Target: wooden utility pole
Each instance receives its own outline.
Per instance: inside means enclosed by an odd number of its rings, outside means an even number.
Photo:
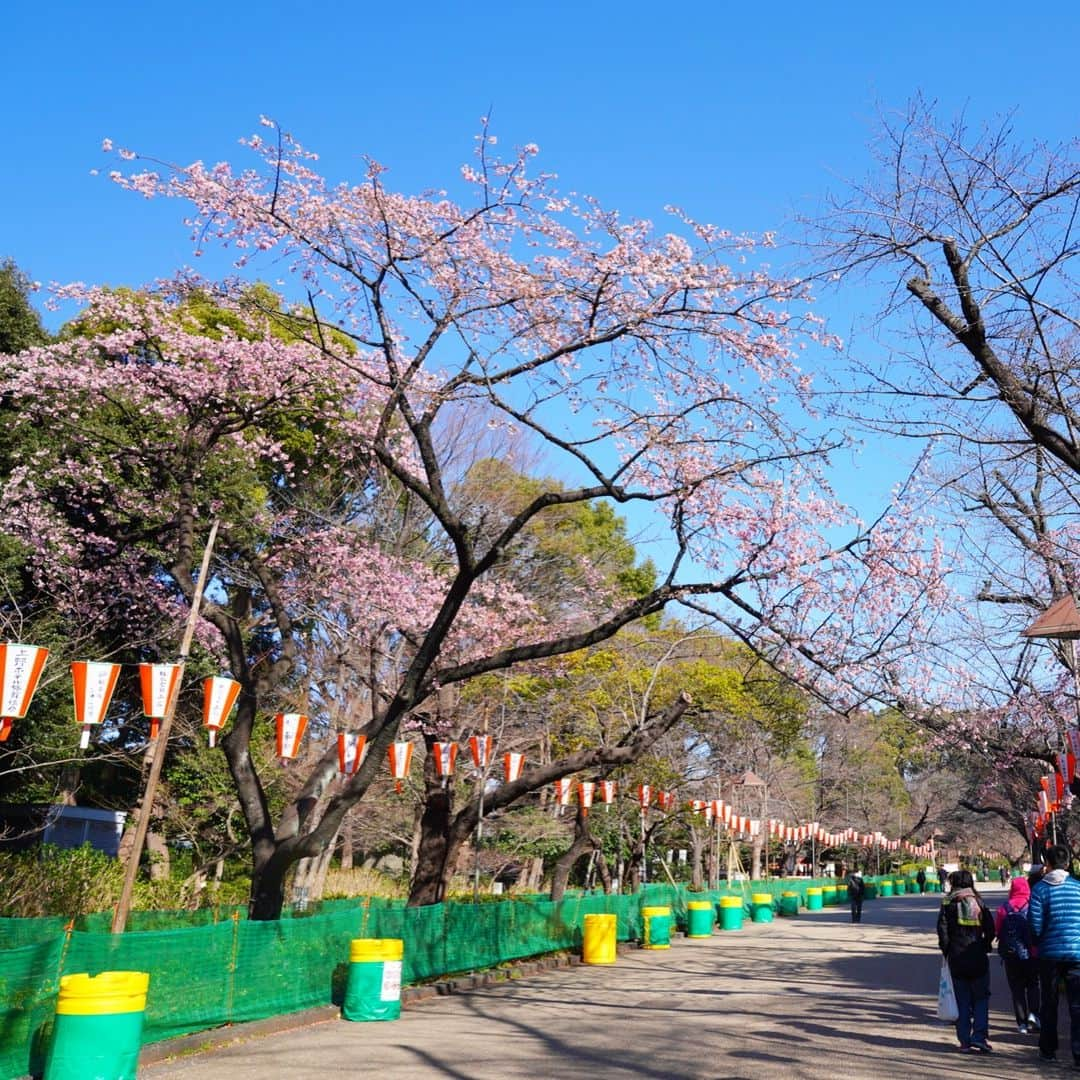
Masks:
[[[112,934],[124,933],[130,909],[136,876],[152,812],[153,804],[167,748],[168,740],[182,683],[185,665],[189,654],[208,573],[209,565],[218,529],[218,521],[214,520],[203,555],[200,571],[178,657],[179,670],[175,690],[162,719],[136,823],[134,837],[121,893],[114,915],[111,928]]]

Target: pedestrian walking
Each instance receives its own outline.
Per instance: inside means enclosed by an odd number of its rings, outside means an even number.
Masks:
[[[920,894],[925,893],[926,883],[927,879],[925,869],[921,866],[916,875],[916,882],[917,882]]]
[[[851,907],[851,920],[854,924],[861,922],[863,901],[865,897],[865,883],[861,873],[858,868],[854,868],[848,875],[846,879],[848,897]]]
[[[1044,854],[1045,873],[1031,889],[1028,917],[1032,940],[1037,949],[1041,999],[1039,1050],[1042,1060],[1055,1060],[1058,1046],[1058,1016],[1059,982],[1063,980],[1070,1013],[1070,1045],[1075,1066],[1080,1068],[1080,881],[1069,874],[1070,852],[1063,844],[1053,844]]]
[[[999,876],[1000,882],[1003,886],[1008,883],[1009,879],[1008,869],[1004,865],[999,868]]]
[[[953,982],[958,1012],[955,1028],[961,1051],[967,1053],[991,1053],[992,1048],[989,1042],[989,966],[988,957],[994,937],[994,918],[976,891],[971,873],[965,869],[949,873],[950,894],[943,900],[937,923],[939,946],[948,963]]]
[[[1039,972],[1028,919],[1030,887],[1025,876],[1012,879],[1008,900],[999,907],[994,917],[995,934],[1012,999],[1018,1030],[1022,1035],[1039,1030],[1040,997]]]

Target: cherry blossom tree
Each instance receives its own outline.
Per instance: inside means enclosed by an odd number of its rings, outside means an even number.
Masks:
[[[834,501],[824,475],[829,450],[843,440],[808,415],[810,379],[798,360],[833,345],[810,311],[806,283],[770,274],[756,243],[671,210],[669,232],[559,193],[551,176],[533,172],[534,146],[497,161],[486,131],[454,188],[415,195],[392,190],[375,162],[357,182],[329,182],[316,171],[314,155],[270,122],[248,141],[250,167],[163,164],[124,150],[113,180],[142,196],[184,199],[198,250],[215,241],[235,251],[238,270],[286,279],[298,302],[285,306],[242,281],[198,286],[223,316],[194,317],[190,279],[138,296],[90,290],[80,332],[5,361],[3,391],[19,404],[22,423],[49,424],[68,439],[59,461],[21,461],[5,490],[2,510],[34,551],[37,574],[74,581],[72,607],[109,605],[119,619],[176,622],[192,593],[200,540],[212,517],[223,523],[200,639],[244,686],[235,723],[223,743],[253,847],[252,917],[276,917],[289,866],[324,849],[380,770],[405,721],[424,712],[442,690],[506,668],[586,648],[675,602],[689,605],[840,704],[864,702],[911,664],[930,608],[942,598],[942,570],[914,506],[899,504],[869,528]],[[604,593],[545,613],[518,590],[504,568],[521,554],[531,526],[563,508],[599,499],[640,511],[665,537],[655,583],[639,596]],[[338,784],[335,750],[328,746],[276,821],[249,748],[260,715],[290,702],[319,711],[302,654],[315,629],[359,643],[377,669],[360,719],[371,751],[356,775]],[[464,420],[528,438],[558,479],[501,518],[477,522],[443,435]],[[387,491],[398,514],[414,511],[421,530],[408,545],[388,548],[377,534]],[[538,784],[599,763],[587,751],[531,778]]]

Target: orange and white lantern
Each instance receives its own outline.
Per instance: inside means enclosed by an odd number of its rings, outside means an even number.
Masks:
[[[513,782],[521,777],[524,765],[525,754],[517,752],[507,752],[503,754],[504,775],[506,784]]]
[[[599,782],[598,787],[599,793],[606,812],[608,812],[613,801],[617,790],[615,781],[606,780]]]
[[[578,783],[578,799],[583,815],[587,816],[588,812],[592,805],[596,786],[595,782],[589,781]]]
[[[13,720],[24,718],[35,692],[48,654],[48,648],[15,643],[0,643],[0,742],[7,740]]]
[[[140,663],[139,668],[144,715],[151,719],[151,740],[157,737],[161,720],[167,715],[180,682],[180,665],[173,663]]]
[[[277,756],[283,761],[295,759],[299,752],[300,745],[308,723],[308,718],[305,714],[295,713],[280,713],[275,716]]]
[[[339,766],[339,771],[342,775],[351,776],[358,771],[367,754],[366,736],[355,732],[341,731],[337,737]]]
[[[470,751],[476,770],[482,772],[490,766],[492,759],[494,740],[492,735],[474,735],[469,738]]]
[[[703,813],[706,805],[705,800],[695,799],[690,801],[689,806],[692,813],[696,815]]]
[[[555,799],[561,815],[562,809],[569,804],[572,788],[572,779],[568,777],[555,780],[554,788]]]
[[[436,775],[442,779],[446,779],[454,774],[458,752],[458,747],[457,743],[435,742],[432,745],[432,753]]]
[[[640,807],[644,811],[650,806],[652,799],[652,790],[650,785],[644,784],[638,785],[638,799]]]
[[[237,700],[241,689],[240,683],[228,677],[217,676],[204,679],[203,712],[203,724],[207,728],[209,747],[215,747],[217,734],[223,727]]]
[[[662,791],[658,793],[657,800],[659,808],[666,812],[671,810],[675,806],[676,797],[674,792]]]
[[[400,795],[403,791],[403,784],[409,773],[413,749],[412,743],[406,742],[395,742],[388,748],[388,757],[391,774],[395,781],[395,791]]]
[[[71,664],[73,683],[75,719],[81,726],[80,748],[85,749],[89,746],[91,728],[102,723],[114,692],[120,671],[120,665],[102,662],[76,661]]]

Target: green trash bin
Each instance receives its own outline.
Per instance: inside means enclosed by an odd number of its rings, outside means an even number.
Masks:
[[[688,901],[687,906],[687,938],[706,938],[712,935],[714,918],[713,905],[710,901]]]
[[[726,931],[741,930],[743,922],[743,902],[741,897],[731,896],[720,897],[719,903],[720,913],[720,929]]]
[[[752,894],[751,901],[751,918],[754,923],[764,923],[773,921],[773,899],[771,894],[765,893],[761,894]]]
[[[403,954],[403,939],[355,939],[350,942],[350,959],[342,1017],[350,1021],[380,1021],[397,1019],[400,1015],[400,997]]]
[[[837,887],[834,885],[826,885],[822,887],[822,901],[824,907],[835,906],[838,900]]]
[[[672,920],[670,906],[647,906],[642,908],[642,913],[644,928],[643,947],[647,949],[670,949],[670,936]]]
[[[142,1033],[149,974],[135,971],[107,971],[94,976],[84,973],[61,976],[52,1040],[48,1051],[44,1077],[48,1080],[135,1080]]]
[[[822,887],[809,887],[806,891],[806,907],[808,911],[815,911],[820,910],[824,907]]]
[[[800,898],[798,893],[793,891],[785,891],[781,894],[780,901],[780,914],[783,916],[798,916]]]
[[[872,881],[867,881],[865,884],[864,900],[869,900],[876,899],[878,895],[878,888],[876,883]]]
[[[889,897],[894,895],[894,886],[892,880],[882,880],[880,883],[880,895],[883,897]]]

